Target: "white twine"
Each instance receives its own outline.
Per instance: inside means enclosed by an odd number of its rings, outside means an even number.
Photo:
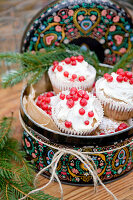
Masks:
[[[23,121],[20,114],[19,115],[20,121],[24,129],[32,138],[41,143],[51,148],[58,150],[54,155],[52,160],[50,164],[46,167],[39,171],[36,176],[34,181],[34,185],[36,186],[36,182],[39,175],[40,175],[45,171],[51,167],[51,175],[50,179],[48,183],[41,187],[31,191],[25,196],[19,199],[20,200],[22,200],[26,198],[31,194],[35,193],[45,188],[55,179],[56,179],[59,184],[61,193],[61,200],[63,200],[63,190],[61,182],[58,177],[56,171],[57,166],[60,159],[63,155],[70,154],[78,158],[85,166],[88,170],[92,177],[93,179],[95,192],[97,187],[98,182],[102,185],[105,190],[115,199],[113,200],[118,200],[116,196],[105,186],[99,177],[97,173],[97,169],[96,165],[90,155],[106,153],[114,151],[119,150],[131,144],[133,144],[133,141],[127,144],[117,148],[105,151],[95,152],[79,152],[79,151],[68,148],[62,148],[56,147],[46,143],[39,139],[34,136],[26,127],[26,126]]]

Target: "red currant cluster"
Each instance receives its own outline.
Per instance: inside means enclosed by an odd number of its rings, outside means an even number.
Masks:
[[[71,109],[73,106],[74,108],[75,102],[79,100],[79,102],[82,107],[82,108],[81,108],[79,109],[79,113],[80,115],[84,115],[85,113],[85,109],[83,107],[84,107],[86,106],[88,102],[87,101],[89,100],[89,96],[86,91],[82,90],[78,90],[77,88],[73,87],[72,89],[71,87],[70,93],[67,95],[66,95],[62,93],[60,95],[60,99],[62,100],[66,99],[67,100],[66,105]],[[69,128],[71,127],[72,123],[67,121],[66,120],[65,125],[68,129]],[[93,111],[89,111],[91,112],[88,112],[88,117],[93,117],[94,115]],[[87,120],[83,123],[85,123],[85,125],[89,125],[89,121]]]
[[[53,98],[54,94],[53,92],[46,92],[48,93],[44,93],[43,95],[38,96],[37,100],[36,105],[39,107],[48,114],[51,115],[52,115],[52,111],[51,113],[52,107],[50,106],[51,98],[52,96]]]
[[[122,123],[117,127],[119,128],[115,129],[115,133],[116,132],[121,131],[124,129],[128,128],[128,125],[124,123]],[[101,135],[105,135],[107,134],[103,132],[101,133],[99,134]],[[114,132],[110,132],[110,133],[114,133]]]
[[[65,62],[66,64],[70,64],[74,66],[78,65],[77,64],[76,60],[77,61],[81,63],[84,61],[84,57],[81,55],[80,55],[76,57],[74,56],[70,57],[72,58],[67,58],[61,62]],[[62,72],[63,70],[63,66],[59,65],[59,62],[58,61],[54,61],[53,64],[52,71],[54,72],[56,68],[58,71],[58,72]],[[72,78],[71,76],[70,81],[74,82],[77,78],[77,75],[76,74],[72,74]],[[63,76],[68,78],[69,77],[69,73],[68,71],[64,71]],[[85,80],[85,77],[83,76],[81,76],[77,79],[81,82]]]
[[[118,69],[116,73],[118,74],[117,78],[115,79],[119,82],[124,82],[122,81],[127,82],[129,81],[130,84],[133,84],[133,73],[128,71],[124,71],[124,70],[120,68],[121,69]],[[112,82],[113,80],[113,78],[110,74],[106,73],[105,72],[104,77],[108,82]]]

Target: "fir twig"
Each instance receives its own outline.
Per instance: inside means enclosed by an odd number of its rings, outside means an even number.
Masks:
[[[129,52],[122,56],[122,58],[115,64],[113,69],[109,70],[109,73],[114,72],[112,71],[116,72],[118,68],[121,68],[126,70],[127,69],[127,65],[130,65],[133,61],[133,47]]]
[[[9,133],[11,132],[11,126],[13,118],[13,117],[8,118],[4,117],[0,122],[0,174],[0,199],[5,200],[17,200],[28,194],[31,190],[35,189],[34,185],[33,187],[34,172],[30,165],[28,161],[26,161],[24,157],[25,155],[24,151],[20,151],[20,146],[17,140],[13,139],[9,137]],[[42,192],[38,192],[36,193],[28,196],[26,200],[57,200],[58,198],[53,197]]]
[[[4,117],[0,122],[0,149],[2,149],[4,147],[5,143],[7,140],[9,134],[11,130],[11,126],[13,119],[13,117],[7,118],[8,117]]]
[[[31,52],[27,52],[23,54],[16,54],[16,58],[14,52],[13,54],[9,53],[5,54],[0,54],[0,60],[6,60],[11,62],[20,64],[20,68],[18,70],[14,70],[10,71],[4,75],[3,74],[2,81],[2,85],[4,88],[15,85],[16,84],[22,81],[23,79],[28,78],[28,83],[33,84],[40,80],[45,72],[48,71],[49,67],[52,65],[53,61],[58,60],[59,62],[67,57],[74,56],[76,56],[80,54],[83,55],[86,61],[91,64],[97,69],[98,69],[99,65],[99,61],[95,53],[88,51],[81,50],[79,46],[68,44],[70,45],[62,45],[58,47],[53,48],[55,49],[49,48],[43,53],[41,52],[37,52],[33,54]]]

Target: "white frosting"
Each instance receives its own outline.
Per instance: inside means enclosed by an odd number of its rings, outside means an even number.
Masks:
[[[81,76],[84,76],[86,80],[87,79],[93,77],[95,73],[94,74],[95,70],[92,74],[92,66],[88,64],[85,60],[81,63],[82,62],[78,62],[76,59],[76,65],[67,64],[64,62],[60,62],[59,65],[63,67],[63,69],[60,73],[57,69],[56,67],[54,71],[55,72],[53,72],[58,80],[63,81],[69,80],[71,79],[73,74],[76,74],[77,76],[77,78],[73,81],[75,82],[79,80],[77,79]],[[69,74],[69,76],[67,77],[64,76],[64,72],[67,71]]]
[[[103,112],[102,107],[100,103],[92,94],[88,93],[90,98],[89,99],[87,105],[83,107],[81,106],[79,101],[80,101],[81,98],[79,98],[79,100],[74,102],[74,106],[70,109],[66,104],[67,100],[66,99],[62,100],[59,99],[59,95],[58,97],[58,101],[56,101],[56,110],[55,112],[57,120],[60,121],[60,120],[64,122],[67,120],[68,121],[72,122],[72,127],[75,131],[80,132],[86,132],[90,130],[96,126],[97,123],[97,127],[103,116]],[[80,115],[79,113],[79,109],[80,109],[82,108],[85,110],[85,114],[84,115]],[[94,113],[94,117],[88,117],[88,113],[89,111],[93,111]],[[89,125],[85,125],[84,122],[87,120],[89,120]],[[92,128],[93,119],[96,119],[95,126],[94,124]],[[68,94],[70,92],[66,91],[65,90],[64,94]],[[97,106],[97,100],[99,104]]]
[[[104,92],[105,96],[106,94],[107,96],[117,100],[123,101],[124,103],[131,104],[133,107],[133,85],[132,85],[128,82],[119,82],[116,80],[117,74],[113,72],[111,75],[113,77],[113,81],[112,82],[108,82],[105,78],[101,78],[98,83],[97,85],[96,83],[96,90],[100,90]]]

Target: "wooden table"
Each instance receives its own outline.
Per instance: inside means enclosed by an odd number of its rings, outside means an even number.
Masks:
[[[12,111],[13,113],[14,111],[14,117],[16,118],[14,122],[13,138],[14,137],[21,141],[22,131],[18,116],[20,101],[20,95],[23,85],[22,83],[17,85],[12,88],[4,89],[0,89],[0,117],[6,116],[10,116]],[[94,187],[79,187],[75,186],[63,185],[64,195],[64,200],[104,200],[102,199],[108,200],[112,200],[113,198],[104,190],[102,186],[98,186],[98,191],[95,195],[93,188]],[[106,186],[117,196],[118,200],[133,200],[133,172],[130,172],[128,175],[114,182],[107,184]],[[56,197],[60,197],[60,191],[58,183],[53,182],[50,186],[45,189],[45,193],[47,193]],[[48,182],[48,179],[44,178],[45,177],[40,176],[38,186],[42,186]]]

